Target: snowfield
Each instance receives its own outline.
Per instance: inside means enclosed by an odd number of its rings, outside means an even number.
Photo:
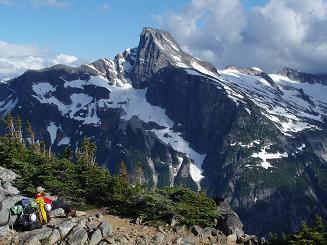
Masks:
[[[279,75],[272,74],[268,75],[273,79],[278,88],[272,86],[263,78],[256,76],[244,74],[237,70],[227,69],[218,72],[222,75],[222,79],[219,79],[218,83],[222,83],[226,91],[233,91],[228,93],[236,102],[246,104],[246,103],[242,98],[244,95],[262,109],[262,114],[272,121],[285,135],[290,136],[292,132],[298,132],[303,130],[318,127],[311,123],[311,120],[322,122],[322,115],[327,115],[327,86],[316,84],[300,83]],[[312,102],[305,100],[301,94],[301,90]]]

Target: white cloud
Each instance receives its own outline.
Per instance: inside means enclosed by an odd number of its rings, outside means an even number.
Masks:
[[[173,34],[183,47],[195,55],[212,62],[220,68],[230,64],[250,67],[254,66],[261,67],[268,71],[275,71],[285,66],[293,67],[303,71],[318,72],[327,72],[326,66],[327,62],[327,2],[323,0],[271,0],[261,6],[256,6],[249,10],[245,9],[240,0],[193,0],[179,12],[169,12],[157,17],[162,27]]]
[[[26,69],[39,69],[51,66],[57,64],[63,64],[67,65],[74,66],[80,65],[81,61],[76,57],[64,54],[53,54],[46,50],[37,47],[32,45],[27,45],[13,44],[2,41],[0,41],[0,72],[1,76],[10,76],[19,74],[23,73]]]

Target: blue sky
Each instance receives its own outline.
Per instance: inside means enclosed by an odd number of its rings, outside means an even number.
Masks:
[[[291,67],[303,71],[319,73],[326,73],[327,53],[327,0],[321,0],[157,0],[0,0],[0,74],[13,73],[18,73],[26,69],[37,69],[59,63],[71,65],[77,65],[83,62],[91,62],[99,58],[112,58],[120,51],[137,46],[141,29],[146,26],[163,28],[170,32],[185,50],[202,59],[213,63],[216,67],[221,68],[231,64],[243,67],[257,66],[268,72],[276,72],[285,66]]]
[[[3,0],[5,4],[0,5],[0,39],[10,43],[23,44],[32,44],[38,47],[48,49],[52,52],[74,55],[82,59],[91,61],[101,57],[112,57],[126,48],[133,47],[137,45],[140,32],[144,26],[160,27],[154,17],[165,12],[177,11],[183,8],[190,1],[186,0],[84,0],[63,1],[58,0],[58,3],[67,3],[67,5],[55,5],[51,0],[48,4],[38,5],[33,0],[29,1],[22,0],[16,2],[8,0]],[[260,0],[244,0],[245,6],[249,7],[264,1]]]
[[[27,4],[23,5],[0,5],[0,39],[10,43],[33,44],[43,48],[47,48],[55,52],[60,52],[74,55],[81,58],[92,60],[101,57],[113,57],[117,52],[129,47],[133,47],[137,45],[140,32],[144,26],[158,27],[158,23],[153,17],[164,12],[178,9],[186,4],[187,0],[162,0],[158,1],[148,0],[118,0],[114,1],[90,0],[76,0],[69,2],[67,6],[35,6]]]

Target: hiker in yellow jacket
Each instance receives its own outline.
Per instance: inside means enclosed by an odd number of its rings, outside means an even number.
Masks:
[[[45,202],[43,196],[41,194],[37,194],[35,200],[35,201],[37,204],[37,213],[40,221],[45,224],[48,223],[48,219],[47,214],[45,207]]]

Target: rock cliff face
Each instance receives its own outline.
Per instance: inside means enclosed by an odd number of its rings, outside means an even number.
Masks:
[[[277,74],[268,74],[257,68],[240,68],[231,66],[219,71],[212,65],[199,60],[184,52],[169,33],[146,27],[141,34],[138,47],[124,51],[112,60],[104,59],[75,68],[59,65],[38,71],[29,71],[18,77],[0,84],[0,112],[2,116],[10,112],[32,122],[38,140],[45,140],[53,151],[60,153],[68,146],[75,150],[79,147],[84,136],[89,137],[97,143],[97,163],[107,167],[113,174],[118,173],[122,159],[126,163],[131,182],[135,181],[135,170],[138,163],[142,164],[144,171],[144,183],[159,187],[170,185],[188,186],[194,190],[203,189],[210,195],[226,197],[245,224],[245,231],[252,234],[266,234],[270,231],[289,231],[298,228],[303,219],[311,220],[318,213],[326,218],[327,162],[326,132],[327,104],[326,98],[327,88],[320,76],[310,75],[309,81],[306,75],[293,70]]]
[[[158,71],[162,68],[166,67],[170,65],[174,65],[180,67],[201,67],[204,69],[206,69],[216,75],[218,75],[217,69],[215,67],[208,63],[195,58],[190,55],[182,50],[178,44],[174,39],[169,33],[164,31],[160,31],[150,28],[144,28],[140,36],[140,42],[137,50],[137,54],[134,66],[133,67],[130,76],[133,83],[134,87],[146,87],[146,81],[150,78]]]

